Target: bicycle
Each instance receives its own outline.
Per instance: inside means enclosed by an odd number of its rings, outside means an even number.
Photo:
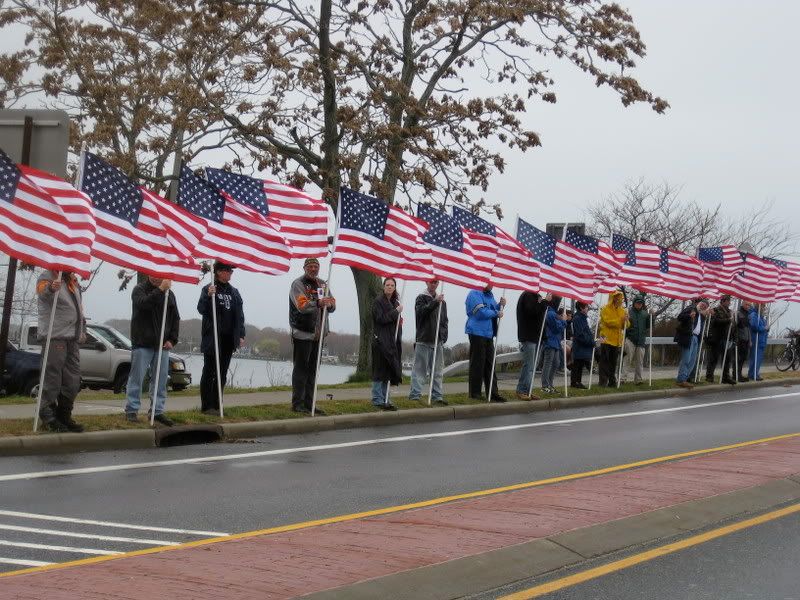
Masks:
[[[775,365],[778,371],[784,372],[790,369],[797,370],[800,365],[800,330],[793,330],[789,329],[788,332],[790,339],[784,348],[775,358]]]

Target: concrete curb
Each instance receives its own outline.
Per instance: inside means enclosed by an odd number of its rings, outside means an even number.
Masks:
[[[691,501],[630,517],[582,528],[485,553],[385,576],[351,585],[304,596],[306,600],[365,600],[375,598],[392,598],[396,600],[449,600],[492,591],[517,582],[526,581],[566,567],[576,566],[589,559],[607,555],[643,544],[650,544],[676,536],[685,536],[733,518],[742,519],[800,499],[800,484],[797,475],[758,486],[707,498]]]
[[[300,434],[342,429],[428,422],[528,413],[551,410],[604,405],[659,398],[680,397],[691,397],[709,392],[731,390],[729,385],[709,385],[689,390],[673,388],[570,398],[557,398],[539,401],[521,401],[400,410],[396,412],[372,412],[310,418],[220,424],[223,439],[231,440],[278,435]],[[0,456],[8,456],[108,450],[153,448],[167,430],[133,429],[83,433],[79,434],[37,435],[0,438]],[[752,389],[800,384],[800,377],[741,384],[746,389]],[[183,428],[190,431],[193,427],[199,430],[208,426],[198,425]]]

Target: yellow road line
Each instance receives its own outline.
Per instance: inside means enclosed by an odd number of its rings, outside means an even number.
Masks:
[[[700,534],[616,561],[572,575],[501,597],[499,600],[529,600],[615,572],[700,544],[755,526],[789,515],[800,512],[800,503],[799,503],[743,521]]]
[[[193,541],[174,546],[162,546],[133,551],[111,556],[100,556],[60,563],[0,573],[0,578],[105,562],[125,558],[165,552],[266,535],[270,535],[372,517],[443,504],[455,501],[487,496],[618,472],[670,461],[792,438],[800,436],[800,432],[797,432],[698,450],[680,453],[578,473],[500,487],[442,497],[406,504],[274,527]]]

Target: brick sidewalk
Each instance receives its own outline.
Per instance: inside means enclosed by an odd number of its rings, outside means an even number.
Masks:
[[[48,571],[0,578],[0,597],[42,600],[120,598],[265,599],[290,598],[482,553],[695,500],[751,487],[800,473],[800,438],[792,438],[621,472],[395,513],[314,527],[295,531],[265,535]]]

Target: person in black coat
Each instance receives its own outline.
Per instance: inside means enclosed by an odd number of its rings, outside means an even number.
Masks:
[[[396,410],[395,406],[387,401],[388,385],[399,385],[402,379],[401,350],[402,328],[402,320],[401,316],[402,308],[396,288],[396,279],[389,277],[384,280],[383,293],[376,298],[373,305],[372,380],[372,401],[373,405],[384,410]]]
[[[166,388],[169,366],[169,352],[178,341],[180,318],[174,293],[170,290],[171,280],[149,276],[146,280],[134,287],[132,294],[131,338],[132,344],[130,373],[127,384],[127,399],[124,411],[128,422],[138,422],[137,414],[140,407],[143,380],[148,370],[152,373],[150,387],[156,386],[156,401],[153,420],[170,427],[174,423],[164,414],[166,399]],[[161,327],[165,303],[166,298],[166,316],[163,339],[161,335]],[[158,349],[162,349],[160,367],[157,363]],[[156,370],[160,371],[158,381],[154,382]]]
[[[217,311],[217,341],[219,349],[219,363],[221,386],[224,390],[232,354],[244,343],[245,334],[243,300],[238,290],[230,284],[233,269],[231,265],[215,262],[213,270],[215,280],[202,288],[197,308],[202,317],[201,331],[202,335],[201,345],[204,361],[200,384],[201,404],[201,411],[206,414],[219,415],[219,400],[214,340],[212,302],[216,302]]]
[[[590,305],[582,302],[576,302],[576,312],[572,319],[572,354],[571,387],[581,389],[586,389],[586,386],[581,383],[583,368],[589,368],[593,350],[596,342],[592,331],[589,325],[587,317]]]
[[[539,399],[530,395],[532,379],[534,374],[534,364],[540,355],[539,344],[543,331],[543,326],[548,304],[552,299],[550,293],[543,297],[534,292],[526,291],[520,295],[516,308],[518,335],[523,362],[515,393],[519,399],[526,400]]]

